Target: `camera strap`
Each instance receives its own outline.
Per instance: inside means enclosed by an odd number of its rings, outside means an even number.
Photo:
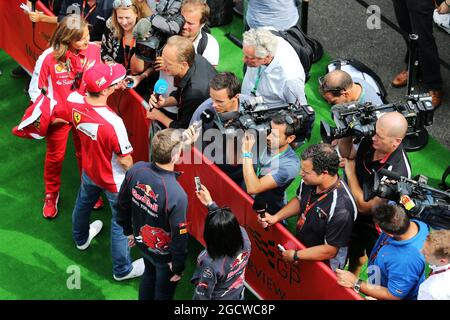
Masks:
[[[384,236],[383,239],[380,240],[380,244],[376,249],[376,251],[372,254],[370,256],[368,264],[370,264],[369,265],[373,263],[382,247],[388,244],[390,242],[388,241],[390,237],[387,234],[383,233]]]
[[[252,90],[251,89],[251,94],[254,96],[256,96],[256,92],[260,82],[260,79],[262,71],[262,67],[260,65],[258,68],[258,71],[254,86]]]

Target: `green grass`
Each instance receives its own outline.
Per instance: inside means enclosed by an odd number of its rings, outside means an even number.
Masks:
[[[0,299],[137,299],[138,279],[118,284],[112,279],[109,249],[109,228],[111,215],[109,209],[93,212],[92,219],[101,219],[105,224],[104,230],[93,242],[90,248],[82,253],[75,248],[71,234],[71,215],[79,185],[78,172],[74,155],[73,144],[70,138],[63,168],[61,195],[58,218],[50,221],[42,219],[43,181],[43,162],[45,151],[45,141],[34,141],[17,138],[10,133],[12,127],[18,124],[28,103],[28,98],[23,92],[23,80],[10,79],[9,72],[17,66],[14,61],[0,50],[0,68],[3,73],[0,77],[0,147],[2,151],[0,173],[0,240]],[[409,154],[415,174],[419,172],[428,176],[432,185],[436,185],[449,159],[450,152],[432,138],[426,148],[419,152]],[[221,53],[219,69],[233,71],[242,79],[242,51],[224,36],[229,31],[240,38],[242,27],[242,20],[236,18],[232,25],[213,29],[212,33],[218,40],[221,47]],[[319,95],[317,89],[317,78],[324,73],[329,57],[325,57],[312,67],[311,78],[306,87],[307,98],[316,111],[315,125],[310,143],[319,143],[319,121],[323,119],[330,121],[329,107]],[[202,247],[194,240],[190,240],[190,248],[189,263],[175,296],[176,299],[188,299],[192,297],[193,287],[189,281],[195,267],[195,259]],[[70,290],[67,286],[67,281],[72,274],[66,272],[75,266],[79,268],[81,277],[81,289]],[[293,196],[300,182],[297,178],[288,190],[289,198]],[[139,256],[138,252],[132,251],[135,258]],[[301,152],[305,146],[301,146],[296,152]]]

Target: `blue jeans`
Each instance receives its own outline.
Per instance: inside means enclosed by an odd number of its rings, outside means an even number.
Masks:
[[[174,274],[170,269],[167,262],[161,262],[157,261],[151,257],[144,257],[145,270],[140,282],[139,295],[139,300],[172,300],[175,292],[176,286],[181,281],[171,282],[170,279]]]
[[[117,201],[118,193],[112,193],[96,185],[87,175],[83,170],[81,180],[81,184],[76,201],[72,217],[73,233],[73,237],[77,245],[83,245],[89,239],[90,217],[91,211],[103,190],[110,205],[112,213],[111,228],[111,252],[113,268],[113,274],[117,277],[123,277],[133,270],[130,254],[130,250],[127,237],[123,234],[123,228],[116,223],[117,209]]]

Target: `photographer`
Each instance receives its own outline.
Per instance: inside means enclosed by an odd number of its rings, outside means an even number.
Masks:
[[[364,184],[370,185],[373,179],[373,170],[378,171],[384,169],[395,172],[403,176],[410,177],[411,173],[411,168],[406,154],[403,149],[402,141],[406,134],[408,126],[407,122],[404,116],[397,112],[389,112],[383,114],[377,121],[375,126],[376,130],[374,136],[363,138],[356,153],[355,160],[348,159],[345,166],[345,172],[348,184],[357,204],[358,210],[358,217],[354,225],[353,229],[349,254],[349,270],[358,276],[361,267],[365,261],[365,256],[371,252],[379,234],[376,229],[371,216],[372,208],[385,202],[388,200],[375,197],[369,201],[364,201],[364,197],[363,190]]]
[[[177,128],[187,128],[191,118],[198,106],[209,97],[209,82],[217,73],[213,66],[203,57],[195,54],[192,42],[186,38],[179,36],[172,36],[167,42],[163,50],[162,56],[164,63],[164,71],[169,75],[174,76],[177,84],[177,90],[172,92],[168,98],[165,98],[161,95],[152,94],[149,103],[153,108],[147,112],[147,118],[151,120],[157,120],[166,127]],[[173,119],[158,109],[176,105],[179,107],[179,112]]]
[[[363,79],[355,78],[354,80],[347,72],[340,70],[334,70],[319,79],[319,92],[328,103],[332,105],[342,104],[352,102],[357,102],[362,104],[369,102],[375,105],[381,105],[383,102],[370,84],[369,84]],[[340,156],[346,158],[354,158],[355,153],[350,155],[352,137],[345,137],[338,140],[339,142],[339,146]]]
[[[336,270],[337,281],[341,286],[353,289],[366,295],[379,300],[397,300],[401,299],[410,300],[416,299],[420,284],[425,280],[425,260],[420,251],[429,232],[428,227],[425,223],[415,220],[410,220],[404,210],[396,205],[384,204],[374,209],[373,217],[375,222],[383,232],[378,239],[376,244],[371,252],[367,270],[369,281],[363,281],[349,271],[345,271],[340,269]]]
[[[353,78],[346,72],[342,70],[334,70],[319,78],[319,91],[323,97],[330,105],[334,105],[352,102],[357,102],[362,104],[369,102],[375,105],[381,105],[383,102],[372,86],[363,79],[357,78]]]
[[[253,158],[252,149],[256,141],[255,137],[246,131],[242,145],[243,173],[246,190],[250,195],[255,195],[255,200],[260,197],[267,206],[267,213],[274,214],[283,208],[286,204],[285,191],[298,174],[300,167],[300,162],[294,150],[289,144],[295,142],[299,121],[292,113],[284,112],[278,112],[272,119],[270,126],[270,133],[267,137],[267,149],[262,155],[258,155],[256,165],[253,164]]]
[[[275,107],[299,101],[303,106],[307,104],[305,93],[305,74],[304,69],[297,54],[293,48],[286,40],[271,33],[268,29],[262,28],[251,29],[243,34],[243,46],[244,62],[248,67],[243,80],[242,89],[243,94],[257,96],[262,96],[266,105]]]
[[[251,243],[247,233],[244,228],[240,226],[236,218],[229,208],[219,208],[216,203],[212,200],[208,190],[202,184],[200,192],[196,192],[197,197],[204,205],[208,207],[208,215],[205,222],[205,227],[203,235],[206,245],[206,249],[201,252],[197,259],[197,267],[190,281],[196,285],[193,300],[242,300],[244,296],[244,291],[245,271],[251,252]]]
[[[339,159],[336,150],[327,144],[315,144],[305,149],[301,157],[301,172],[302,182],[297,192],[297,197],[293,198],[289,203],[274,215],[267,214],[262,219],[258,214],[258,220],[264,228],[298,214],[296,238],[308,248],[301,250],[286,250],[283,254],[283,260],[291,262],[302,260],[324,261],[333,269],[342,268],[346,265],[347,251],[353,222],[356,218],[357,211],[355,202],[346,184],[338,177]]]

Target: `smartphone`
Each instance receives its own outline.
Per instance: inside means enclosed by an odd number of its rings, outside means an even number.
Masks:
[[[279,250],[282,254],[285,250],[286,252],[286,250],[283,245],[279,244],[277,244],[278,251]]]
[[[134,84],[134,82],[133,78],[130,77],[126,77],[125,80],[127,88],[133,88]]]
[[[194,178],[196,191],[199,192],[201,191],[201,182],[199,177],[197,176],[195,177]]]

